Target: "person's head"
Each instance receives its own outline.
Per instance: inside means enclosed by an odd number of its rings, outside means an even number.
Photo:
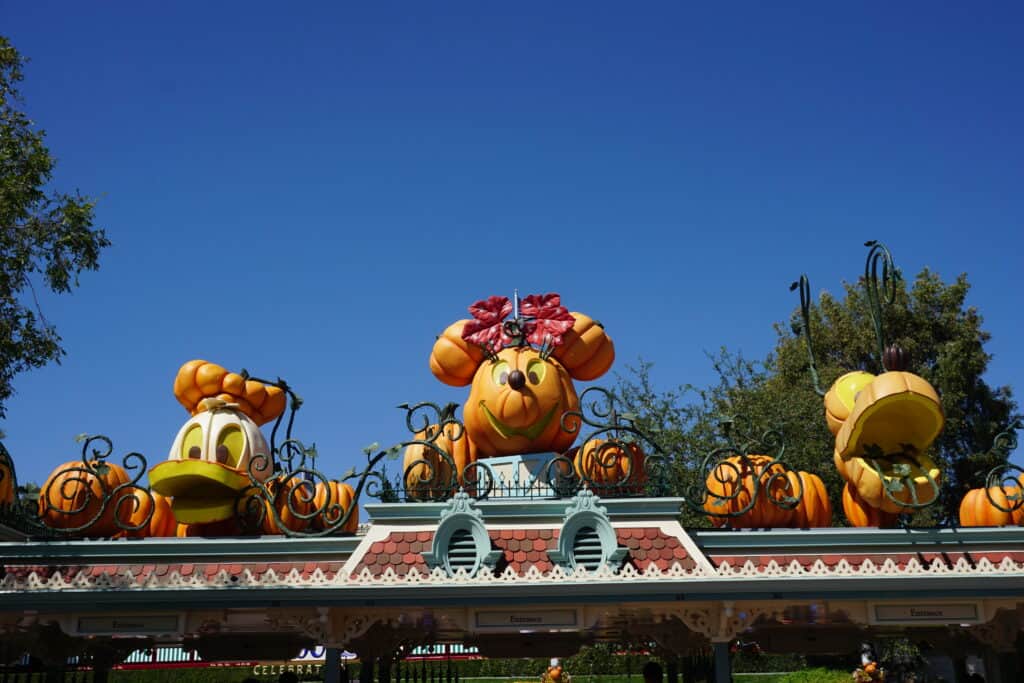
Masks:
[[[661,665],[657,662],[653,661],[649,661],[644,666],[642,670],[642,675],[645,683],[662,683],[663,679],[663,670]]]

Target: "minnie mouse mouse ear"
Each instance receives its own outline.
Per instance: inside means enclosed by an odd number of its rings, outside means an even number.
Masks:
[[[600,377],[610,369],[615,357],[614,344],[600,323],[579,312],[570,313],[575,320],[573,326],[562,336],[562,345],[555,347],[552,355],[567,369],[572,377],[578,380],[587,381]]]
[[[463,319],[454,323],[444,330],[436,339],[429,360],[431,372],[442,382],[451,386],[465,386],[471,383],[478,368],[485,358],[485,353],[482,348],[463,339],[463,331],[469,320]]]

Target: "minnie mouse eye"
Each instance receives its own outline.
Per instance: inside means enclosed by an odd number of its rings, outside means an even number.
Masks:
[[[492,381],[497,385],[502,386],[507,385],[509,373],[509,365],[507,361],[500,361],[494,365],[491,371],[492,373]]]
[[[544,378],[546,374],[547,364],[545,361],[537,359],[532,359],[527,363],[526,370],[526,374],[531,384],[536,385],[540,383]]]

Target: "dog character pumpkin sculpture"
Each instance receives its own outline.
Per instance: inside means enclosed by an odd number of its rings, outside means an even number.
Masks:
[[[924,378],[906,371],[908,356],[900,347],[892,346],[884,352],[883,365],[886,371],[877,376],[861,371],[847,373],[837,379],[824,397],[826,421],[835,438],[834,462],[841,476],[849,483],[859,500],[885,513],[902,513],[913,505],[933,500],[942,472],[926,451],[944,427],[944,415],[937,392]]]

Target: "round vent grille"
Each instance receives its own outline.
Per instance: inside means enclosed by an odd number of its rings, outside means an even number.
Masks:
[[[593,571],[599,568],[604,560],[602,544],[597,532],[593,527],[586,526],[579,529],[573,541],[573,565],[583,567],[588,571]]]
[[[453,573],[460,569],[471,572],[475,569],[478,559],[475,539],[470,531],[466,529],[458,529],[452,535],[447,546],[447,564],[450,572]]]

